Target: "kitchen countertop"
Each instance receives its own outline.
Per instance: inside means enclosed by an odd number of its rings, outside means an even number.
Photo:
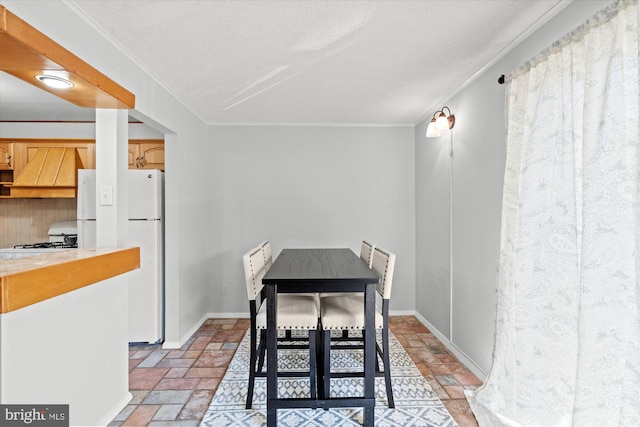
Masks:
[[[0,314],[7,313],[107,279],[140,267],[140,251],[138,247],[130,248],[67,249],[51,253],[36,255],[21,259],[0,261]]]

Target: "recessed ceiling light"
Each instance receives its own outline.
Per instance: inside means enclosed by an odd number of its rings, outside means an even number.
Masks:
[[[74,86],[72,82],[60,77],[48,75],[36,75],[35,78],[44,84],[50,87],[58,89],[66,89]]]

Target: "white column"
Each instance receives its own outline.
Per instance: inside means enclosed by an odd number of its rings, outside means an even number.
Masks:
[[[96,109],[96,183],[97,205],[96,209],[97,247],[104,247],[123,246],[127,238],[128,186],[128,110]]]

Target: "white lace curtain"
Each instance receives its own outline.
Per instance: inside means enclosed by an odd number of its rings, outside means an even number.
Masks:
[[[618,0],[509,76],[507,156],[504,188],[495,349],[492,369],[484,386],[467,397],[481,426],[571,427],[640,426],[640,189],[638,1]]]

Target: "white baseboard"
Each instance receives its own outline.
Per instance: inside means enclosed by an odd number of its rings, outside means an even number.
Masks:
[[[236,312],[234,313],[209,313],[207,314],[208,318],[249,318],[249,313],[247,312]]]
[[[461,363],[482,381],[486,380],[487,374],[479,367],[442,333],[419,313],[412,310],[396,310],[389,312],[390,316],[414,316],[438,338],[456,357]],[[162,347],[166,349],[176,349],[181,347],[200,327],[208,318],[249,318],[248,312],[230,312],[228,313],[208,313],[189,331],[180,339],[180,342],[171,342],[165,341]]]
[[[456,357],[461,363],[482,381],[484,382],[488,374],[479,367],[454,344],[443,334],[420,314],[417,311],[412,314],[439,339]]]
[[[202,325],[209,317],[209,314],[205,314],[192,328],[177,341],[165,341],[162,346],[163,349],[179,349]]]
[[[389,313],[390,316],[409,316],[416,315],[416,312],[412,310],[390,310]]]
[[[107,425],[114,420],[114,419],[122,410],[133,398],[133,396],[128,390],[117,403],[104,415],[103,415],[102,419],[97,422],[96,425],[103,426]]]

